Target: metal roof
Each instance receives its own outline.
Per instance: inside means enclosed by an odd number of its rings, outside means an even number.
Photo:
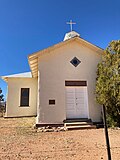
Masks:
[[[3,76],[0,77],[1,78],[7,82],[8,80],[8,78],[32,78],[32,76],[31,72],[25,72],[23,73],[15,74]]]

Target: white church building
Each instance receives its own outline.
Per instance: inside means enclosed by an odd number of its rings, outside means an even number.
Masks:
[[[28,56],[28,60],[30,67],[30,72],[5,76],[0,77],[7,82],[8,86],[7,100],[5,117],[17,117],[32,116],[36,116],[36,124],[63,124],[63,121],[69,119],[80,119],[84,118],[91,119],[93,123],[101,121],[101,107],[96,103],[95,96],[96,72],[97,68],[97,64],[101,61],[101,57],[103,53],[103,49],[100,48],[81,38],[79,34],[75,31],[71,31],[65,35],[64,40],[61,42],[45,49],[32,54]]]

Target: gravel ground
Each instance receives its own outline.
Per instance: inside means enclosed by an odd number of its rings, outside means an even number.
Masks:
[[[0,118],[0,160],[47,160],[45,159],[54,160],[100,160],[102,159],[107,160],[107,155],[105,142],[104,131],[103,129],[80,130],[69,131],[57,132],[39,132],[38,133],[36,129],[33,129],[33,125],[35,122],[35,118],[31,117],[33,118],[7,118],[9,119]],[[109,129],[110,142],[111,146],[112,160],[120,160],[120,129]]]

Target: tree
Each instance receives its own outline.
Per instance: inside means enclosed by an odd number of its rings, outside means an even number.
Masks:
[[[0,102],[4,101],[4,95],[2,93],[2,89],[0,87]]]
[[[108,46],[104,52],[102,58],[102,62],[99,63],[97,68],[97,72],[96,91],[96,99],[98,103],[102,105],[104,104],[106,108],[107,114],[107,119],[110,126],[119,126],[120,128],[120,40],[116,40],[118,41],[112,41]]]

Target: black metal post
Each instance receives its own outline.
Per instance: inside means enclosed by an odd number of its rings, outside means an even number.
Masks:
[[[103,117],[104,123],[105,135],[107,148],[108,158],[108,160],[111,160],[111,155],[110,146],[109,139],[107,126],[106,119],[106,112],[105,105],[103,105]]]

